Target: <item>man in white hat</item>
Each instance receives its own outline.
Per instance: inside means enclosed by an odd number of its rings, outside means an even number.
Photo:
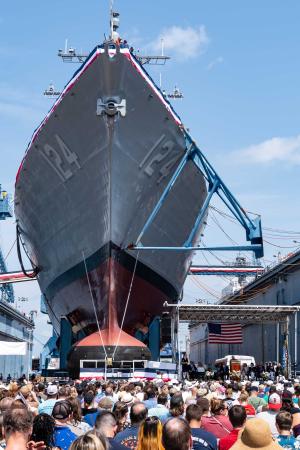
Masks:
[[[265,420],[269,425],[271,429],[272,435],[275,439],[277,437],[278,433],[278,431],[276,427],[276,416],[280,409],[282,405],[281,399],[279,395],[275,392],[269,396],[268,405],[268,409],[269,410],[258,413],[256,417]]]
[[[57,401],[58,388],[57,385],[53,384],[49,384],[46,390],[47,396],[47,400],[40,404],[38,408],[38,414],[45,413],[49,415],[52,415],[52,411],[54,406]]]

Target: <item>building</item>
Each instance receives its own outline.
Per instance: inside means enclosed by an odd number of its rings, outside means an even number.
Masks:
[[[209,365],[214,365],[215,360],[229,354],[241,354],[254,356],[257,362],[276,361],[282,361],[284,338],[284,324],[276,324],[243,325],[243,345],[208,344],[206,324],[190,325],[190,359],[196,362],[202,362]],[[221,304],[246,304],[253,305],[257,304],[268,305],[300,305],[300,250],[281,260],[277,265],[266,270],[261,276],[230,296],[223,298]],[[299,326],[300,314],[291,320],[289,342],[290,362],[300,371],[300,350],[297,344],[299,336]]]
[[[27,376],[31,371],[32,350],[33,344],[33,334],[34,324],[32,318],[31,318],[12,307],[6,302],[0,300],[0,341],[19,342],[25,341],[27,343],[26,348],[27,350],[25,355],[0,355],[0,373],[5,379],[10,374],[12,378],[17,378],[24,374]]]

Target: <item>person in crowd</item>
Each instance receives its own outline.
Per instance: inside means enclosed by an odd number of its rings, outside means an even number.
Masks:
[[[244,407],[240,405],[235,405],[229,409],[228,416],[233,429],[228,435],[220,439],[219,444],[219,450],[229,450],[237,440],[239,432],[244,426],[246,422],[247,416],[246,411]]]
[[[106,411],[96,417],[95,425],[94,429],[97,436],[104,435],[107,440],[109,444],[109,448],[112,450],[120,450],[124,449],[123,445],[122,445],[114,439],[116,434],[117,428],[117,422],[114,414],[108,411]]]
[[[164,423],[167,419],[169,416],[169,409],[167,408],[168,398],[164,393],[162,393],[158,395],[157,399],[157,403],[156,407],[150,408],[148,411],[148,415],[149,417],[154,416],[158,417],[161,422]]]
[[[183,399],[182,394],[181,392],[177,392],[171,397],[170,402],[169,418],[170,417],[183,417],[184,413],[184,403]]]
[[[190,369],[189,360],[187,356],[186,352],[183,352],[181,360],[182,378],[185,379],[189,378],[188,377],[189,369]]]
[[[77,400],[78,399],[72,398],[74,397],[69,397],[65,400],[70,404],[71,408],[71,413],[70,420],[68,423],[68,425],[72,432],[78,436],[79,436],[89,431],[92,427],[87,422],[82,420],[82,415],[81,408]]]
[[[259,397],[258,396],[259,389],[258,388],[256,385],[252,385],[250,388],[250,396],[248,400],[248,404],[252,405],[257,412],[260,407],[266,406],[266,403],[264,399]]]
[[[219,399],[214,399],[214,397],[211,401],[211,417],[202,417],[202,428],[209,432],[210,432],[216,436],[216,438],[220,439],[226,436],[231,432],[233,428],[228,417],[228,408],[226,404],[223,400]]]
[[[104,411],[112,411],[114,405],[113,402],[112,398],[104,396],[100,398],[98,405],[98,407],[95,412],[93,412],[89,413],[84,416],[84,420],[90,427],[94,426],[97,415]]]
[[[42,403],[46,400],[47,400],[47,395],[45,393],[45,387],[44,383],[38,383],[36,390],[36,395],[40,405]]]
[[[152,416],[146,418],[142,423],[139,428],[137,450],[164,450],[162,444],[162,425],[158,417]]]
[[[276,386],[274,385],[269,385],[265,390],[265,394],[264,399],[266,406],[268,403],[268,401],[271,394],[272,396],[272,394],[277,392]]]
[[[95,434],[91,433],[87,433],[79,437],[74,441],[73,442],[70,447],[70,450],[107,450],[107,447],[103,443]]]
[[[96,413],[98,412],[97,407],[94,406],[94,400],[95,396],[93,391],[91,390],[89,390],[89,391],[85,393],[83,401],[82,414],[84,416],[86,416],[88,414]]]
[[[237,402],[245,408],[247,416],[250,417],[254,417],[256,413],[255,408],[251,405],[249,403],[249,396],[247,392],[245,391],[246,392],[242,392],[239,397]]]
[[[38,414],[45,413],[49,415],[53,414],[52,413],[53,408],[57,400],[57,397],[58,389],[56,384],[49,384],[46,391],[47,393],[47,399],[38,406]]]
[[[227,387],[225,391],[225,396],[224,400],[226,403],[229,409],[231,408],[234,401],[233,394],[233,392],[232,387]]]
[[[280,411],[276,416],[276,427],[278,432],[277,441],[281,447],[290,449],[299,448],[299,441],[291,434],[292,422],[292,416],[289,412],[285,411]]]
[[[72,409],[70,403],[65,400],[56,402],[53,408],[52,415],[55,420],[54,440],[55,446],[59,447],[63,450],[68,450],[71,444],[78,436],[72,431],[68,425],[71,421]]]
[[[33,421],[33,426],[32,430],[31,441],[38,442],[43,442],[46,450],[56,450],[54,439],[55,423],[55,419],[47,414],[43,413],[36,416]]]
[[[202,413],[202,417],[206,417],[210,416],[210,403],[208,399],[200,397],[201,398],[197,398],[196,404],[201,407]]]
[[[122,401],[118,401],[114,404],[113,408],[113,412],[117,422],[117,433],[123,431],[128,425],[128,416],[129,410],[127,404]]]
[[[187,407],[186,414],[186,419],[190,426],[193,444],[193,450],[206,450],[208,449],[213,450],[217,450],[217,440],[215,436],[211,433],[201,428],[201,424],[202,410],[200,406],[196,404],[192,404]]]
[[[148,386],[145,391],[145,397],[144,404],[148,410],[151,408],[152,408],[156,407],[157,403],[156,395],[156,391],[154,387],[155,386]]]
[[[193,443],[192,439],[191,430],[187,422],[183,419],[179,417],[169,419],[163,426],[162,439],[162,443],[165,450],[191,450]]]
[[[130,448],[135,449],[137,445],[139,428],[141,424],[146,418],[148,414],[148,411],[144,404],[140,402],[136,402],[131,408],[130,413],[130,421],[131,425],[116,435],[115,440],[126,447]]]
[[[268,405],[268,409],[259,413],[257,413],[256,417],[265,420],[269,425],[270,426],[273,437],[276,438],[278,434],[278,432],[276,426],[276,416],[282,405],[280,396],[276,393],[273,393],[269,398]]]
[[[257,418],[252,419],[247,421],[244,428],[239,435],[237,440],[230,450],[251,450],[255,449],[268,450],[282,450],[282,447],[278,443],[273,440],[271,433],[270,427],[267,422],[261,419]]]
[[[24,408],[12,408],[6,411],[3,418],[3,433],[6,445],[6,450],[25,450],[32,447],[28,445],[30,441],[30,437],[32,433],[33,421],[33,415],[27,408],[23,407]]]
[[[68,396],[69,397],[71,392],[70,387],[62,386],[60,388],[59,386],[57,397],[58,400],[66,400]]]

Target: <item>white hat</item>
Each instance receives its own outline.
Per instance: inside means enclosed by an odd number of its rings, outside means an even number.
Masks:
[[[122,394],[121,401],[127,404],[132,403],[134,399],[134,398],[129,392],[125,392],[123,396]]]
[[[58,389],[57,385],[53,384],[49,384],[47,388],[47,394],[50,395],[56,395],[58,393]]]

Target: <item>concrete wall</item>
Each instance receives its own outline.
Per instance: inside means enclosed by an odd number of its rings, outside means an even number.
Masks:
[[[241,354],[254,356],[257,362],[277,361],[277,324],[261,324],[259,325],[248,325],[243,327],[243,345],[214,345],[208,344],[204,334],[205,325],[200,325],[191,328],[190,333],[191,345],[190,359],[196,362],[200,361],[209,364],[213,364],[215,360],[228,354]],[[270,280],[268,287],[259,286],[259,282],[253,289],[253,298],[246,303],[252,305],[258,304],[269,305],[300,305],[300,262],[297,270],[283,275],[279,274]],[[300,324],[300,312],[298,315],[297,350],[297,354],[295,357],[295,334],[294,317],[291,317],[290,330],[290,353],[291,363],[297,362],[297,369],[300,370],[300,344],[299,340]],[[281,326],[279,337],[279,358],[281,361],[282,356],[283,336],[283,327]]]

